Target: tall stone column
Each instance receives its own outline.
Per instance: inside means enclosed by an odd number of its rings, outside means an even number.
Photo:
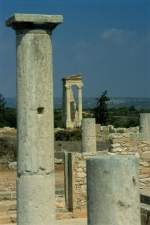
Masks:
[[[140,129],[141,135],[143,140],[148,141],[150,142],[150,113],[141,113],[140,116]]]
[[[82,152],[96,153],[96,131],[95,118],[83,118],[82,123]]]
[[[63,88],[62,92],[63,90],[62,97],[62,126],[65,127],[66,127],[66,88],[64,83],[64,79],[62,79],[63,83]]]
[[[17,53],[17,121],[18,127],[17,131],[18,145],[18,157],[17,180],[17,225],[55,225],[55,191],[54,168],[54,130],[53,125],[54,121],[53,116],[53,81],[52,58],[52,50],[51,35],[52,31],[58,24],[62,22],[62,16],[58,16],[27,14],[16,14],[6,21],[6,24],[16,30]]]
[[[82,116],[82,86],[78,86],[78,113],[79,117],[78,115],[79,122],[78,120],[79,126],[80,127],[81,126]]]
[[[70,128],[71,126],[71,114],[70,99],[70,86],[67,85],[66,88],[66,128]]]
[[[100,155],[102,156],[93,157],[87,161],[87,183],[88,205],[88,225],[115,225],[141,225],[140,218],[140,205],[139,190],[138,165],[138,161],[136,157],[132,155]]]

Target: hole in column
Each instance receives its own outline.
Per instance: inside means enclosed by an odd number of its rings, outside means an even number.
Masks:
[[[43,114],[44,112],[44,107],[38,107],[37,110],[38,115],[39,114]]]

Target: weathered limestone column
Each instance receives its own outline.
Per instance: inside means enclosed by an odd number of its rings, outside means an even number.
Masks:
[[[62,92],[63,90],[62,97],[62,127],[66,127],[66,88],[64,83],[64,79],[62,79],[63,83],[63,88]]]
[[[96,151],[96,131],[95,118],[83,118],[82,123],[82,152],[91,152],[95,153]]]
[[[67,85],[65,86],[66,90],[66,127],[70,127],[71,125],[70,126],[71,122],[71,114],[70,99],[70,86]]]
[[[81,126],[82,116],[82,86],[78,86],[78,108],[79,122],[79,128]]]
[[[138,170],[138,161],[136,157],[132,155],[103,155],[92,158],[87,161],[87,183],[88,205],[88,225],[115,225],[141,225],[140,218],[140,202],[139,193]]]
[[[25,14],[14,14],[7,22],[7,26],[9,26],[16,30],[17,52],[17,102],[18,144],[18,158],[17,181],[17,225],[55,225],[55,191],[54,168],[54,152],[53,103],[53,87],[52,54],[52,50],[51,35],[52,31],[58,24],[62,22],[62,16],[39,15]]]
[[[150,142],[150,113],[141,113],[140,116],[140,129],[141,135],[143,140],[148,141]]]

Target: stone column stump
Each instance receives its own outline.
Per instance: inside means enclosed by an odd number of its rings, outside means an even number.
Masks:
[[[93,153],[97,152],[96,151],[96,129],[95,118],[83,118],[82,123],[82,152]]]
[[[88,211],[88,225],[141,225],[140,218],[140,201],[139,194],[138,169],[138,159],[131,155],[130,156],[116,155],[103,155],[101,156],[97,156],[87,160],[87,177]]]
[[[140,128],[141,136],[144,141],[146,141],[150,142],[150,113],[141,113],[140,116]]]

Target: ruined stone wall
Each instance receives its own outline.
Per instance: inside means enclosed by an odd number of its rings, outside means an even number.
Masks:
[[[139,171],[140,185],[141,193],[148,194],[150,194],[150,143],[142,141],[138,132],[127,132],[125,133],[117,133],[109,134],[109,148],[107,152],[106,150],[105,153],[106,155],[108,151],[115,154],[136,154],[139,159],[140,164]],[[71,156],[69,160],[71,161],[71,162],[69,166],[69,170],[71,171],[68,177],[68,184],[72,187],[68,190],[70,194],[69,195],[70,201],[68,205],[69,210],[73,211],[82,212],[86,212],[87,197],[86,194],[86,159],[93,156],[93,155],[85,153],[81,154],[82,153],[69,153]],[[99,152],[96,154],[104,154],[104,152]]]
[[[96,154],[88,153],[65,153],[67,154],[66,156],[67,160],[65,160],[65,161],[68,166],[65,166],[65,180],[67,192],[66,191],[66,195],[67,203],[66,201],[67,208],[77,214],[86,214],[87,195],[86,193],[87,189],[86,184],[86,159],[95,155]],[[68,173],[66,172],[67,170],[68,172]]]
[[[150,142],[146,142],[141,140],[140,135],[141,134],[129,132],[131,133],[115,134],[117,133],[109,135],[110,141],[110,147],[109,151],[114,152],[112,153],[127,154],[133,154],[133,153],[139,156],[140,162],[139,174],[140,180],[140,187],[142,191],[147,192],[149,189],[150,191]]]
[[[101,151],[101,149],[115,153],[124,154],[135,154],[139,156],[140,160],[140,168],[139,172],[140,180],[140,188],[145,192],[147,192],[147,190],[150,190],[150,142],[144,141],[142,140],[141,135],[139,131],[139,127],[123,128],[115,128],[111,125],[105,126],[101,126],[97,123],[97,141],[99,141],[99,146],[96,150]],[[107,146],[104,149],[103,146]]]
[[[103,126],[99,125],[101,124],[96,124],[96,131],[97,147],[97,151],[102,151],[107,150],[108,152],[110,144],[109,140],[109,136],[112,134],[117,134],[132,133],[134,135],[139,135],[139,127],[123,128],[114,128],[114,126],[113,125]]]

